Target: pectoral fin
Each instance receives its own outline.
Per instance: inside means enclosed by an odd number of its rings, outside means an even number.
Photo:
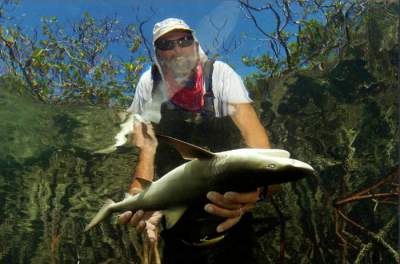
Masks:
[[[187,209],[186,205],[181,207],[173,207],[162,211],[163,215],[165,216],[166,224],[166,228],[169,229],[173,227],[178,221]]]
[[[162,141],[174,147],[181,155],[184,159],[188,160],[213,158],[216,154],[212,152],[198,146],[177,139],[172,137],[157,134],[157,138],[161,141]]]

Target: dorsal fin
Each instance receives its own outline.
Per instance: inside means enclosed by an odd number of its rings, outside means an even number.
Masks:
[[[183,158],[188,160],[197,159],[204,159],[211,158],[215,157],[215,153],[212,152],[198,146],[182,141],[172,137],[156,134],[157,138],[161,141],[165,142],[172,146],[180,153]]]
[[[140,185],[142,186],[143,190],[147,190],[152,184],[152,181],[147,180],[139,177],[134,178],[138,181],[139,181]]]

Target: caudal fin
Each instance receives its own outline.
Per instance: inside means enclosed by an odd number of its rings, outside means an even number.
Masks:
[[[86,232],[96,225],[102,221],[111,214],[110,206],[115,203],[115,202],[110,199],[108,199],[103,206],[96,215],[86,227],[85,226],[84,232]]]

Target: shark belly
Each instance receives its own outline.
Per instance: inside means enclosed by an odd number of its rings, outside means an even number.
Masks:
[[[217,176],[216,171],[213,165],[213,160],[195,160],[184,164],[174,169],[152,184],[142,195],[140,203],[142,208],[138,209],[161,210],[172,207],[189,205],[206,195],[212,183],[212,179]]]

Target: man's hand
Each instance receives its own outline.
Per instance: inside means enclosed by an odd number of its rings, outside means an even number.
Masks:
[[[152,243],[158,240],[158,234],[157,229],[162,217],[162,213],[159,211],[144,212],[143,210],[139,210],[134,213],[130,211],[125,212],[118,216],[117,221],[118,224],[126,224],[135,228],[138,233],[145,231],[147,236]]]
[[[133,138],[132,143],[139,148],[140,148],[142,154],[143,153],[155,154],[158,143],[157,139],[155,135],[153,126],[151,124],[147,124],[138,122],[134,124],[133,133]]]
[[[117,217],[117,224],[125,224],[135,228],[138,233],[145,231],[148,238],[152,243],[158,240],[158,234],[157,229],[162,217],[162,213],[159,211],[152,211],[144,212],[143,210],[139,210],[134,213],[131,211],[127,211],[123,213]],[[142,190],[134,188],[129,191],[133,195],[138,193]]]
[[[245,193],[227,192],[223,195],[219,193],[215,192],[211,192],[207,193],[207,197],[212,203],[205,204],[205,210],[210,213],[218,216],[228,218],[217,227],[217,232],[222,232],[230,228],[239,222],[243,214],[249,211],[255,207],[255,204],[259,197],[259,190],[256,191]]]

